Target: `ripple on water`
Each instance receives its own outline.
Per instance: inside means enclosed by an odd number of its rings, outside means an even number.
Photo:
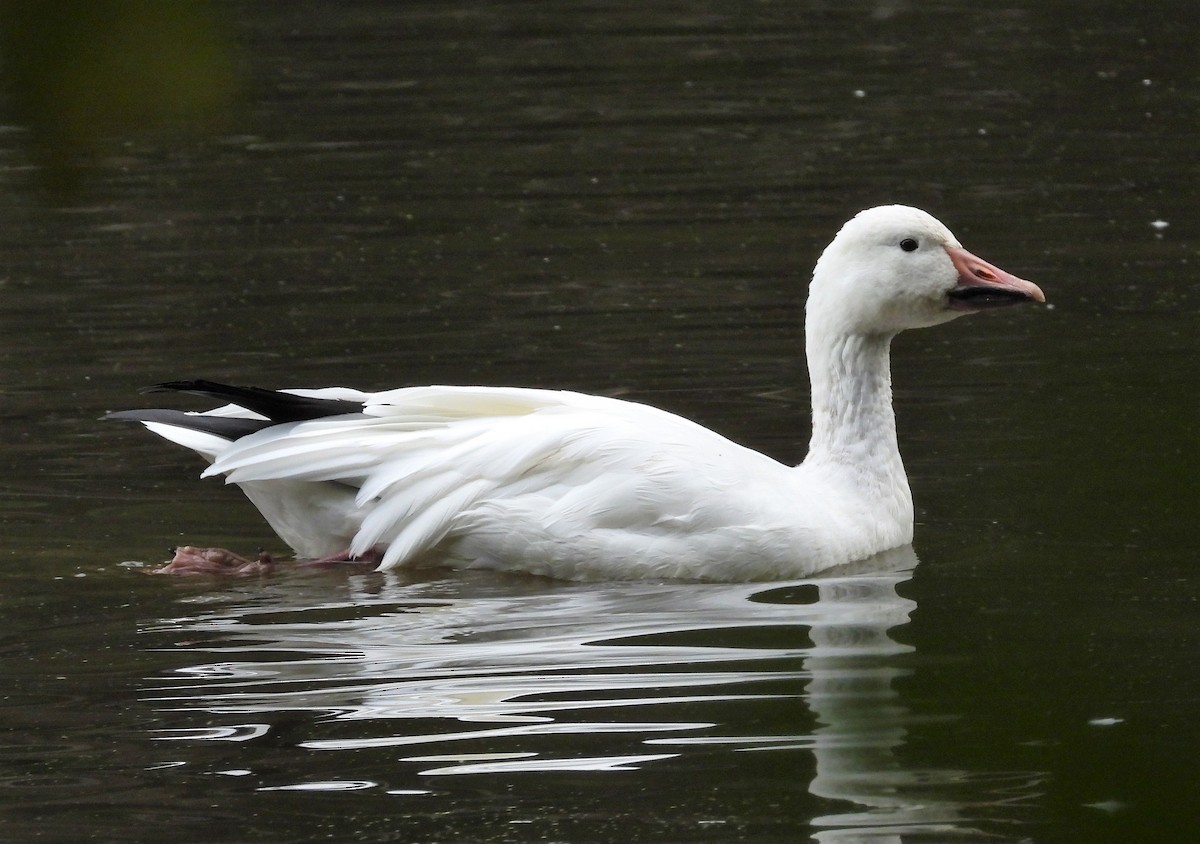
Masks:
[[[196,613],[146,623],[146,634],[167,634],[191,661],[147,683],[143,699],[169,721],[150,735],[184,749],[221,745],[241,750],[216,756],[213,773],[235,770],[259,792],[356,792],[429,797],[431,780],[506,782],[513,776],[537,776],[545,788],[586,777],[658,772],[664,785],[676,768],[707,771],[718,785],[741,758],[800,765],[794,798],[812,799],[812,816],[832,830],[885,823],[957,824],[963,811],[953,794],[962,773],[904,769],[899,754],[912,720],[892,684],[907,671],[898,660],[912,649],[892,638],[915,606],[895,588],[910,577],[916,556],[906,548],[853,570],[788,584],[558,584],[522,577],[459,574],[421,583],[375,574],[333,581],[341,594],[329,597],[330,578],[284,578],[268,586],[273,600],[196,602]],[[848,804],[852,812],[817,811]]]

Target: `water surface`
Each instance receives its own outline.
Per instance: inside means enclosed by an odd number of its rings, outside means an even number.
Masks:
[[[498,3],[229,6],[248,91],[237,131],[213,140],[127,143],[68,207],[49,202],[30,179],[20,126],[0,132],[2,477],[0,836],[14,840],[159,840],[166,829],[195,840],[654,841],[1192,841],[1200,795],[1194,518],[1197,426],[1196,59],[1186,17],[1115,0],[1081,14],[1054,4],[882,3],[586,5]],[[927,207],[979,255],[1044,286],[1053,307],[990,313],[898,339],[893,353],[900,438],[919,509],[916,547],[828,577],[788,584],[568,584],[512,576],[296,572],[242,582],[149,578],[141,570],[179,542],[279,548],[251,507],[218,483],[196,481],[198,461],[134,429],[95,422],[104,411],[141,404],[140,386],[195,375],[266,386],[500,383],[579,389],[655,402],[788,462],[802,459],[809,429],[800,324],[806,274],[837,226],[858,208],[895,200]]]

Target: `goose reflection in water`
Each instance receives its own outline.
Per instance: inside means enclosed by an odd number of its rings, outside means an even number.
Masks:
[[[570,584],[525,577],[455,574],[442,581],[407,582],[390,573],[349,576],[314,574],[229,586],[226,593],[195,598],[197,614],[154,621],[146,632],[169,634],[202,660],[155,681],[146,699],[184,724],[152,733],[180,753],[176,769],[230,763],[229,752],[213,763],[197,748],[235,742],[235,765],[258,790],[377,791],[453,801],[446,783],[482,777],[511,782],[514,795],[538,772],[572,772],[572,799],[585,772],[629,771],[653,777],[652,788],[677,804],[706,786],[715,795],[762,764],[794,764],[797,753],[816,761],[804,801],[793,795],[790,821],[808,824],[816,842],[855,842],[870,829],[873,841],[902,840],[906,833],[962,835],[978,814],[995,815],[979,804],[980,777],[964,792],[965,772],[907,768],[900,752],[914,721],[894,685],[910,646],[895,641],[891,632],[907,623],[916,604],[897,593],[918,562],[909,546],[821,577],[779,584],[616,583]],[[1032,788],[1037,776],[997,785],[1009,795]],[[346,590],[337,602],[327,599],[332,578]],[[609,795],[622,786],[607,778],[596,787]],[[689,767],[672,783],[672,764]]]

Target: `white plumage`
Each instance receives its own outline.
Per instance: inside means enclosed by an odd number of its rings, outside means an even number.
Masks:
[[[151,430],[204,456],[212,464],[204,473],[240,485],[274,529],[301,557],[322,557],[348,548],[353,557],[376,551],[382,569],[427,563],[517,570],[571,579],[634,578],[768,579],[803,576],[912,541],[913,505],[896,441],[888,359],[890,338],[901,329],[937,324],[969,311],[1027,300],[1045,301],[1038,288],[970,255],[937,220],[916,209],[891,205],[862,212],[844,227],[819,260],[810,289],[806,327],[813,405],[813,433],[809,455],[798,468],[785,465],[677,416],[646,405],[570,392],[515,388],[430,386],[369,393],[343,388],[258,393],[242,407],[238,389],[198,381],[165,386],[228,397],[235,403],[201,414],[130,410],[113,416],[141,421]],[[299,412],[288,406],[295,396],[316,400]]]

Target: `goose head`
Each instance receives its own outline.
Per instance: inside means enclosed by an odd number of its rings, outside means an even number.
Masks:
[[[965,250],[947,227],[928,213],[912,207],[893,205],[865,209],[845,224],[817,262],[809,294],[808,313],[809,328],[854,335],[889,336],[906,329],[936,325],[967,313],[1030,301],[1045,302],[1044,293],[1033,283],[1016,277]]]

